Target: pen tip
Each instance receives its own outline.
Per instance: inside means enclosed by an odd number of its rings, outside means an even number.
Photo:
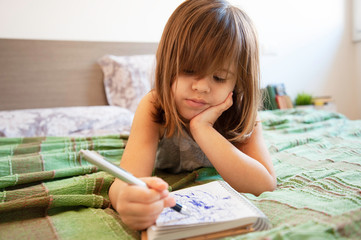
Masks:
[[[183,205],[182,208],[181,213],[187,215],[191,215],[191,213],[187,207]]]

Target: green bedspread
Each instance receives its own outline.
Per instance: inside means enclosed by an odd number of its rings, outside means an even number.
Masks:
[[[273,225],[271,230],[232,237],[234,239],[360,239],[361,235],[361,121],[352,121],[339,114],[312,110],[292,110],[261,111],[264,133],[277,174],[278,186],[274,192],[266,192],[257,197],[250,194],[244,194],[268,216]],[[110,206],[107,192],[114,178],[96,168],[79,157],[78,150],[83,149],[96,150],[110,161],[118,165],[128,136],[115,135],[111,136],[84,138],[57,137],[37,138],[0,138],[0,239],[140,239],[139,232],[130,230],[123,225],[118,215]],[[220,178],[213,168],[203,168],[191,173],[184,173],[175,176],[156,171],[155,175],[162,177],[175,189],[198,184]]]

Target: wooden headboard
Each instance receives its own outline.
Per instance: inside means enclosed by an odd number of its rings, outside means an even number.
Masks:
[[[80,106],[107,105],[103,83],[103,74],[96,61],[105,54],[123,55],[151,54],[156,52],[157,43],[104,42],[59,41],[45,40],[29,40],[7,39],[0,39],[0,110],[6,110],[36,108]]]

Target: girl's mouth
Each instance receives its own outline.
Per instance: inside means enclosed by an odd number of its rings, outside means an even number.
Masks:
[[[186,99],[186,103],[190,106],[192,107],[199,108],[203,107],[207,104],[204,100],[200,99]]]

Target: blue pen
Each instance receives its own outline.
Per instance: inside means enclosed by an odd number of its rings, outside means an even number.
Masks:
[[[105,171],[116,177],[121,180],[129,184],[134,185],[140,186],[148,188],[148,187],[145,182],[137,178],[130,173],[120,167],[117,166],[109,162],[96,152],[87,150],[80,150],[80,152],[84,157],[87,161],[99,167],[100,169]],[[190,215],[190,214],[186,207],[176,203],[176,205],[172,207],[171,208],[176,211],[183,214]]]

